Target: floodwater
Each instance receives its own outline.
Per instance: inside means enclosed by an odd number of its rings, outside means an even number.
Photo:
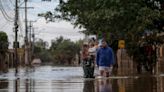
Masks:
[[[163,74],[159,74],[161,75],[157,77],[155,76],[135,76],[131,77],[125,76],[113,76],[107,79],[85,79],[81,76],[83,76],[83,72],[81,67],[64,67],[44,66],[39,66],[41,67],[29,68],[23,68],[19,69],[19,74],[15,75],[14,69],[10,69],[8,73],[0,75],[0,92],[164,92],[164,79]]]

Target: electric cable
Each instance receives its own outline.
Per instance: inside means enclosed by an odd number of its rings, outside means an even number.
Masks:
[[[14,22],[14,19],[9,16],[4,9],[2,4],[1,0],[0,1],[0,10],[5,19],[10,22]]]
[[[1,8],[6,15],[9,19],[13,19],[13,18],[9,16],[5,10],[5,9],[1,0],[0,0],[0,4]],[[7,6],[9,5],[5,5]],[[9,8],[10,7],[8,7],[8,8]],[[12,14],[12,16],[13,16],[13,15]]]

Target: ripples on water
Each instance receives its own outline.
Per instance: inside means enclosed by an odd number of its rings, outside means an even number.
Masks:
[[[29,69],[23,68],[20,70],[18,75],[16,77],[15,74],[14,69],[10,69],[9,73],[0,75],[0,92],[164,92],[164,78],[161,73],[161,77],[137,77],[133,78],[123,77],[111,77],[111,79],[95,79],[97,80],[84,79],[82,78],[83,74],[82,69],[81,67],[55,67],[47,66],[43,66],[41,67],[37,67],[34,69]]]

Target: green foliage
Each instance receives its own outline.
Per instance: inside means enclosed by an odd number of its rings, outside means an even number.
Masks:
[[[34,51],[34,56],[40,58],[42,58],[40,59],[44,62],[50,62],[51,60],[51,52],[50,54],[48,48],[47,50],[48,43],[44,41],[41,39],[39,39],[39,40],[35,42]]]
[[[82,41],[80,41],[76,42],[76,43],[69,40],[70,39],[64,39],[62,36],[56,39],[57,40],[52,40],[51,43],[51,45],[49,49],[47,47],[47,42],[46,42],[42,40],[41,39],[35,42],[35,46],[34,51],[35,57],[42,58],[40,59],[44,62],[52,62],[56,65],[72,65],[72,64],[74,60],[76,55],[80,55],[80,47],[82,43]]]
[[[2,54],[7,52],[8,48],[8,37],[6,33],[4,32],[0,32],[0,53],[2,53]]]
[[[5,62],[6,58],[6,54],[8,50],[8,37],[6,33],[1,31],[0,34],[0,73],[1,71],[5,72],[6,71],[5,66],[5,64],[6,60]]]
[[[44,17],[46,21],[47,19],[47,23],[49,21],[54,21],[54,19],[53,14],[49,11],[45,13],[41,13],[37,15],[40,17]]]
[[[61,0],[61,1],[57,8],[56,9],[57,12],[60,12],[59,18],[69,21],[71,21],[74,25],[78,27],[82,27],[86,29],[84,33],[89,34],[96,34],[100,32],[108,34],[109,33],[115,36],[109,38],[107,38],[114,41],[110,41],[115,43],[114,39],[115,40],[124,39],[126,42],[126,46],[128,50],[129,55],[134,56],[137,52],[139,47],[141,42],[143,41],[151,40],[153,44],[155,41],[157,44],[159,39],[156,35],[159,31],[157,25],[153,22],[158,21],[164,19],[163,16],[163,12],[162,7],[159,6],[160,3],[162,5],[163,1],[157,2],[160,0],[66,0],[68,1]],[[154,36],[152,37],[154,38],[145,36],[145,30],[149,30],[148,33],[152,33]],[[142,38],[145,37],[145,39]]]
[[[130,56],[133,56],[140,53],[137,51],[139,50],[139,46],[144,42],[150,40],[152,44],[153,43],[163,43],[163,39],[157,36],[158,33],[163,31],[164,22],[163,23],[160,21],[164,21],[164,8],[164,0],[60,0],[59,6],[55,9],[55,13],[53,18],[57,18],[69,21],[76,27],[82,28],[86,29],[82,33],[89,34],[95,34],[102,33],[111,34],[108,38],[113,46],[116,45],[114,42],[118,40],[123,39],[126,41],[126,47]],[[146,36],[145,33],[151,33],[151,36]]]
[[[140,34],[139,38],[141,36],[145,29],[149,29],[153,30],[156,29],[155,24],[154,26],[154,21],[159,19],[162,15],[161,16],[161,11],[157,9],[152,9],[151,4],[148,8],[148,0],[100,0],[68,0],[67,2],[61,1],[57,8],[56,7],[56,11],[60,13],[57,18],[63,19],[69,21],[70,21],[76,26],[81,28],[82,27],[86,29],[84,33],[89,34],[96,34],[100,32],[110,33],[114,35],[117,39],[133,39],[131,38],[127,38],[127,33],[130,34],[136,35]]]
[[[80,52],[80,48],[78,44],[77,46],[77,44],[73,42],[68,39],[63,39],[63,37],[60,37],[55,40],[53,40],[51,44],[52,44],[50,48],[50,50],[54,58],[55,65],[56,64],[61,64],[59,65],[69,64],[69,65],[73,63],[71,62],[75,59],[75,55],[79,53]]]

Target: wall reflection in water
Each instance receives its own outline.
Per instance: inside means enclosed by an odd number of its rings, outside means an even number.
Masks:
[[[114,91],[112,92],[163,92],[158,90],[159,84],[159,82],[157,82],[157,78],[155,77],[140,77],[142,78],[132,79],[120,79],[114,80],[118,82],[117,83],[118,86],[115,85],[117,84],[113,85],[113,87]]]
[[[63,81],[63,82],[51,80],[42,80],[24,79],[18,79],[20,78],[13,80],[1,79],[0,82],[0,92],[164,92],[164,77],[142,77],[140,78],[119,79],[103,79],[89,80],[85,80],[83,84],[83,82],[76,82],[66,81],[68,82]]]
[[[7,89],[9,84],[8,81],[9,80],[3,79],[1,80],[0,81],[0,92],[7,92],[9,91],[5,89]]]
[[[20,80],[19,78],[14,81],[15,82],[13,86],[13,88],[14,86],[13,91],[12,90],[12,86],[11,88],[12,84],[10,84],[9,88],[7,88],[11,90],[8,92],[31,92],[35,92],[35,87],[34,89],[35,85],[35,81],[30,79]],[[10,83],[12,83],[11,80]]]
[[[86,80],[84,81],[84,85],[83,92],[164,92],[164,77],[140,77],[142,78],[132,79],[134,78],[124,79],[106,79],[90,80]]]

